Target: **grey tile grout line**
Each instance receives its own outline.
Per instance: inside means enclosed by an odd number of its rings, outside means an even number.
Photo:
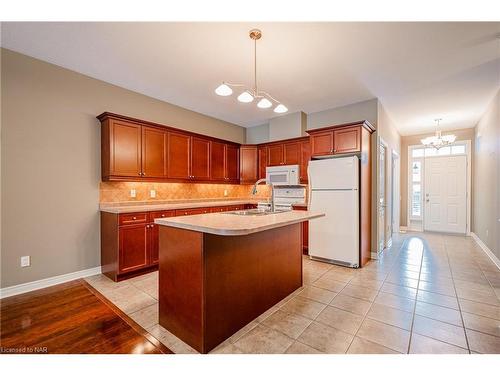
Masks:
[[[398,251],[397,255],[396,255],[395,259],[389,268],[389,270],[386,274],[382,282],[382,286],[378,289],[377,294],[371,302],[370,308],[364,316],[358,328],[354,334],[353,333],[353,338],[350,343],[345,352],[346,355],[347,353],[352,345],[352,344],[358,333],[368,316],[369,312],[374,304],[376,299],[380,293],[381,290],[384,283],[395,264],[396,259],[400,256],[403,247],[406,243],[407,241],[405,238],[405,240]],[[386,346],[377,343],[375,344],[388,348],[386,349],[394,350]],[[371,342],[373,342],[370,340],[364,339]]]
[[[452,278],[453,286],[459,309],[459,311],[463,327],[464,334],[467,346],[467,350],[469,351],[469,354],[471,354],[471,351],[469,343],[466,329],[461,307],[456,288],[455,281],[453,276],[453,272],[449,258],[448,247],[445,242],[444,244],[447,258],[449,266],[450,266],[450,270]]]

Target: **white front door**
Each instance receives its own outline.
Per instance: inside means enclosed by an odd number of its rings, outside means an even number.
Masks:
[[[429,157],[425,159],[425,183],[424,187],[425,191],[424,202],[425,206],[424,219],[424,229],[430,231],[466,234],[467,200],[466,193],[467,189],[466,176],[467,161],[465,155],[459,156],[445,156]]]

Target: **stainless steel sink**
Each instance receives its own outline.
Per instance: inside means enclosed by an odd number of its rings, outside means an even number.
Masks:
[[[274,211],[265,210],[257,209],[247,209],[249,210],[234,211],[224,212],[227,214],[242,216],[260,216],[274,214],[283,212],[287,212],[282,210]]]

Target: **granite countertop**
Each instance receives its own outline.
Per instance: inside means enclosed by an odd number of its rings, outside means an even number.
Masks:
[[[249,198],[245,199],[217,199],[173,201],[154,202],[136,202],[114,203],[104,203],[100,204],[100,211],[105,212],[118,214],[123,213],[139,212],[156,211],[167,210],[184,209],[204,207],[210,207],[234,205],[247,204],[256,204],[260,201],[266,201],[266,199],[256,199]]]
[[[155,221],[156,224],[190,230],[224,236],[247,235],[253,233],[293,224],[325,216],[325,213],[315,213],[308,211],[287,211],[283,212],[259,216],[251,216],[235,215],[227,213],[216,213],[157,219]]]

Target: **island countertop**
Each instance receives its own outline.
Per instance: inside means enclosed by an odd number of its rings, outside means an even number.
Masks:
[[[235,215],[227,213],[216,213],[166,218],[155,219],[156,224],[194,231],[218,235],[229,236],[246,235],[271,229],[298,223],[325,216],[325,214],[316,212],[306,211],[286,211],[272,214],[258,216],[250,215]]]

